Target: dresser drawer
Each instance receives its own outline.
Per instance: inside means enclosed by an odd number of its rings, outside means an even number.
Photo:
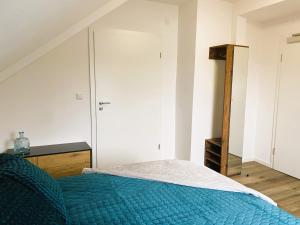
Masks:
[[[30,157],[28,158],[24,158],[27,160],[37,166],[38,166],[38,158],[36,157]]]
[[[56,178],[67,176],[77,175],[81,174],[83,168],[89,168],[91,164],[90,159],[90,151],[83,151],[79,152],[76,152],[60,154],[49,155],[45,156],[41,156],[37,157],[37,163],[39,167],[47,172],[47,173]]]

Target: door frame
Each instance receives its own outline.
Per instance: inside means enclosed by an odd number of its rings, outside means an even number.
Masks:
[[[90,96],[90,105],[91,127],[91,133],[92,161],[92,165],[93,169],[98,167],[97,162],[97,120],[98,120],[97,116],[97,112],[96,91],[96,79],[95,74],[96,76],[95,69],[95,42],[94,27],[93,25],[89,27],[88,28],[88,38],[89,60],[89,74]]]
[[[97,93],[96,76],[96,69],[95,62],[96,58],[95,49],[95,24],[88,27],[88,33],[89,67],[89,74],[90,96],[90,106],[91,128],[91,136],[92,158],[92,168],[98,168],[98,154],[99,156],[98,147],[99,145],[97,135],[98,137],[98,120],[99,122],[98,113],[98,106],[96,94]],[[162,79],[161,106],[161,137],[160,146],[164,146],[160,149],[162,158],[166,158],[165,155],[165,151],[164,140],[162,140],[163,136],[163,124],[162,120],[166,109],[163,104],[164,93],[163,93],[166,88],[166,83],[164,80],[165,79],[164,75],[165,59],[163,56],[162,67]],[[161,53],[165,51],[164,46],[162,46]],[[174,125],[174,134],[171,135],[175,137],[175,123]],[[175,117],[175,107],[174,109],[174,119]]]
[[[162,82],[162,118],[161,116],[162,124],[162,134],[161,145],[162,157],[166,159],[175,159],[175,126],[176,104],[176,86],[177,64],[177,48],[172,48],[177,46],[177,36],[170,36],[172,32],[166,34],[158,34],[162,39],[162,67],[163,73]],[[97,159],[99,154],[97,151],[97,137],[98,109],[96,99],[96,93],[97,89],[96,84],[95,57],[95,36],[94,32],[98,23],[93,23],[88,28],[88,36],[89,74],[90,96],[90,107],[91,129],[92,164],[93,168],[97,168]]]
[[[282,68],[282,58],[284,45],[282,41],[282,39],[279,44],[279,50],[278,54],[279,56],[277,66],[276,78],[275,95],[274,103],[273,108],[273,115],[272,134],[271,142],[270,157],[270,165],[274,170],[275,152],[276,147],[277,127],[278,112],[279,102],[279,98],[280,84],[280,80]]]

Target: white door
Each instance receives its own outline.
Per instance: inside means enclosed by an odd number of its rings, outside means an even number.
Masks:
[[[300,148],[297,143],[299,138],[300,118],[300,43],[287,44],[283,55],[282,70],[280,77],[280,81],[278,109],[275,146],[274,165],[275,169],[295,177],[300,178]]]
[[[152,34],[127,30],[113,29],[104,29],[96,28],[94,33],[95,47],[95,62],[96,96],[97,107],[99,110],[97,114],[97,166],[101,168],[109,166],[155,160],[161,159],[160,145],[161,133],[161,100],[162,78],[160,52],[161,52],[161,43],[160,38]],[[104,105],[99,105],[102,101]]]

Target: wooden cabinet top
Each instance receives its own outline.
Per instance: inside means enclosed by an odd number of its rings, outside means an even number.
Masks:
[[[78,142],[76,143],[72,143],[62,144],[52,145],[38,146],[30,147],[30,153],[23,156],[24,158],[41,156],[57,154],[60,154],[74,152],[86,151],[91,150],[91,147],[85,142]],[[9,149],[8,151],[7,149],[7,153],[12,154],[14,154],[14,150],[13,149]]]

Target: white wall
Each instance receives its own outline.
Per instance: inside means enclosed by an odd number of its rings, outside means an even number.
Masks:
[[[256,121],[251,121],[252,125],[248,123],[251,126],[247,128],[248,136],[248,142],[249,144],[245,154],[244,161],[249,161],[256,160],[268,164],[270,157],[269,153],[271,148],[272,136],[273,113],[275,96],[276,76],[276,55],[277,57],[276,48],[278,46],[272,34],[264,33],[263,29],[258,25],[252,24],[250,23],[248,27],[248,34],[250,50],[249,59],[249,69],[248,74],[249,78],[247,102],[247,115],[254,116]],[[249,105],[255,106],[250,108]]]
[[[21,130],[25,131],[25,135],[30,139],[32,145],[55,144],[82,141],[86,141],[90,144],[90,112],[89,73],[88,50],[88,34],[86,29],[52,51],[4,82],[0,83],[0,100],[1,104],[0,119],[0,153],[12,146],[12,144],[17,132]],[[83,97],[83,101],[76,101],[75,97],[76,93],[80,93]]]
[[[247,45],[248,41],[247,32],[247,20],[245,17],[239,16],[238,16],[236,11],[234,10],[232,21],[232,42],[238,45]]]
[[[221,0],[198,0],[195,57],[193,53],[193,39],[194,25],[187,27],[182,25],[194,16],[195,11],[191,8],[195,0],[189,2],[179,10],[180,23],[178,36],[178,7],[165,4],[135,0],[131,0],[123,6],[130,12],[129,16],[125,14],[119,18],[126,18],[126,24],[131,23],[130,27],[121,25],[122,21],[111,20],[116,10],[97,23],[112,27],[118,22],[118,28],[131,29],[157,33],[163,37],[164,45],[163,58],[165,67],[163,104],[164,108],[162,120],[167,122],[162,127],[165,137],[161,147],[168,146],[165,155],[166,159],[175,157],[175,107],[177,94],[177,132],[176,137],[177,157],[191,160],[200,164],[204,161],[204,140],[220,134],[220,92],[216,92],[224,66],[222,62],[208,61],[209,46],[227,43],[248,44],[250,49],[246,112],[244,152],[244,161],[256,160],[270,165],[272,140],[274,105],[276,94],[277,69],[280,52],[280,41],[291,34],[300,32],[300,20],[267,26],[252,23],[239,16],[253,10],[277,3],[283,0],[256,0],[251,2],[243,0],[234,8],[231,3]],[[17,131],[23,130],[30,139],[33,145],[49,144],[82,141],[90,142],[89,79],[88,44],[88,35],[86,29],[4,82],[0,83],[0,100],[1,104],[0,119],[0,153],[12,145],[12,141],[15,137]],[[144,10],[139,10],[139,5],[143,5],[147,8],[146,12],[152,15],[151,23],[144,27],[145,21],[139,19],[144,15]],[[190,126],[190,106],[193,106],[192,115],[191,140],[188,141]],[[81,102],[75,100],[75,93],[82,93],[84,98]],[[177,34],[179,39],[178,71],[176,67],[177,56]],[[184,100],[191,100],[191,90],[193,97],[193,102]],[[194,74],[190,71],[195,65]],[[176,75],[177,71],[177,90],[176,94]],[[184,17],[190,12],[189,17]]]
[[[276,91],[278,87],[278,75],[280,67],[280,55],[283,41],[293,33],[299,33],[300,20],[293,17],[283,18],[280,20],[270,21],[264,24],[250,21],[240,15],[246,15],[255,11],[286,1],[284,0],[276,0],[252,1],[242,0],[237,2],[234,8],[233,24],[232,33],[232,37],[236,44],[250,45],[249,61],[247,93],[244,142],[243,161],[245,162],[254,160],[269,166],[272,164],[272,151],[274,139],[274,119],[276,95]]]
[[[219,124],[214,122],[214,117],[220,115],[220,107],[216,103],[218,100],[215,87],[218,86],[218,76],[220,73],[216,62],[208,60],[209,47],[220,44],[231,43],[232,39],[232,25],[233,5],[228,2],[220,0],[199,0],[198,3],[197,28],[195,70],[194,88],[193,111],[192,137],[191,160],[202,165],[204,162],[204,149],[205,139],[213,137],[218,131]]]
[[[247,17],[248,13],[252,14],[262,9],[286,1],[284,0],[255,0],[251,1],[245,0],[239,0],[234,6],[232,25],[232,40],[237,44],[246,45],[250,46],[246,104],[245,127],[243,158],[244,162],[255,160],[266,165],[271,165],[271,153],[273,138],[274,102],[275,104],[277,79],[280,53],[280,45],[281,35],[285,36],[293,30],[296,32],[297,22],[289,22],[279,25],[267,26],[257,23],[248,21]]]
[[[248,86],[252,94],[248,93],[249,109],[248,111],[251,115],[253,125],[248,128],[248,138],[252,140],[252,147],[248,149],[245,161],[255,160],[270,166],[272,162],[272,154],[271,156],[273,137],[273,122],[275,109],[274,106],[276,98],[277,82],[280,65],[280,57],[282,45],[292,33],[298,33],[300,30],[300,20],[295,20],[293,21],[288,21],[284,23],[265,26],[249,22],[248,25],[248,40],[250,48],[249,75],[250,82]]]
[[[214,125],[219,123],[218,116],[220,109],[216,108],[217,102],[215,88],[218,84],[217,76],[220,77],[220,73],[217,71],[222,65],[208,61],[208,47],[214,45],[228,43],[232,43],[246,45],[250,46],[247,86],[245,129],[243,157],[243,161],[250,161],[254,160],[270,166],[271,160],[271,153],[273,138],[274,102],[275,104],[277,79],[280,54],[280,48],[282,40],[293,33],[298,33],[300,22],[296,21],[270,25],[268,27],[249,22],[244,16],[251,12],[286,1],[287,0],[252,0],[254,1],[243,0],[237,1],[235,5],[218,0],[207,1],[205,0],[198,0],[198,10],[196,55],[193,108],[192,141],[191,160],[199,163],[203,163],[204,150],[204,139],[218,135],[218,128]]]
[[[273,134],[274,104],[276,92],[276,83],[279,55],[279,36],[275,34],[273,30],[268,30],[268,27],[265,27],[258,23],[250,22],[243,18],[238,18],[242,23],[239,28],[242,32],[240,33],[236,32],[236,37],[238,40],[238,36],[243,36],[240,42],[236,42],[239,44],[249,45],[249,63],[248,72],[246,105],[244,142],[243,159],[244,162],[251,161],[257,161],[266,165],[270,165]]]
[[[27,137],[29,137],[32,145],[56,144],[69,142],[86,141],[91,144],[90,99],[89,74],[88,30],[84,31],[65,42],[57,48],[25,68],[5,82],[0,83],[0,100],[1,104],[0,121],[0,152],[11,147],[17,131],[24,130]],[[162,132],[164,133],[163,140],[161,144],[165,158],[175,158],[175,108],[176,86],[177,60],[178,14],[178,6],[138,0],[131,0],[125,4],[99,20],[96,24],[153,33],[159,35],[163,41],[163,61],[164,65],[163,92]],[[76,93],[82,94],[84,98],[82,101],[76,101],[75,97]]]
[[[179,8],[179,19],[178,42],[178,57],[177,64],[178,62],[176,91],[176,159],[188,160],[190,159],[191,141],[192,121],[193,99],[194,76],[195,64],[196,31],[197,25],[197,0],[192,0],[180,5]]]

